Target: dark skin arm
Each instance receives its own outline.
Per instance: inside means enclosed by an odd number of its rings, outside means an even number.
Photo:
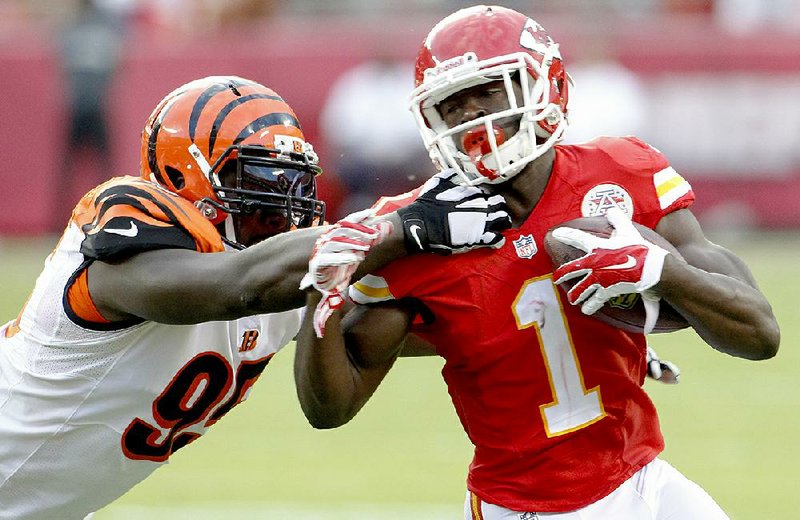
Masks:
[[[400,357],[414,357],[433,356],[438,355],[435,346],[412,333],[407,335],[400,351]]]
[[[201,253],[185,250],[167,249],[144,252],[114,263],[96,261],[88,267],[89,290],[100,313],[112,322],[136,317],[167,324],[190,324],[219,320],[229,320],[255,314],[279,312],[302,306],[305,294],[297,288],[307,269],[309,257],[316,239],[328,226],[282,233],[239,252]],[[393,223],[395,231],[380,244],[374,247],[355,275],[361,276],[404,254],[402,227],[396,213],[385,217]]]
[[[780,339],[780,330],[770,305],[759,289],[750,271],[741,259],[728,250],[707,240],[693,213],[684,209],[669,214],[662,218],[655,230],[674,245],[687,262],[683,262],[670,255],[666,256],[661,281],[654,287],[658,294],[684,315],[703,340],[717,350],[733,356],[756,360],[771,358],[777,353]]]
[[[372,395],[393,365],[398,356],[407,347],[415,352],[430,352],[428,344],[412,335],[407,335],[416,312],[414,307],[403,301],[395,301],[382,304],[355,307],[342,319],[342,312],[336,311],[327,321],[325,338],[317,338],[311,324],[314,310],[321,297],[317,291],[310,291],[307,297],[305,321],[298,335],[294,369],[298,396],[303,411],[312,426],[319,429],[335,428],[346,423],[354,417]]]

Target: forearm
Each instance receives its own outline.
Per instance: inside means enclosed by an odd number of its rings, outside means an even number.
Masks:
[[[280,234],[236,254],[237,290],[239,296],[237,313],[243,315],[279,312],[303,306],[305,299],[305,293],[299,289],[300,281],[308,270],[308,261],[316,240],[329,226],[297,230],[292,232]]]
[[[335,311],[330,317],[326,325],[327,334],[322,338],[316,337],[311,323],[315,308],[322,296],[316,291],[310,291],[307,296],[307,303],[304,323],[297,337],[294,371],[298,396],[302,410],[314,428],[332,428],[337,427],[349,421],[363,404],[357,397],[357,382],[358,374],[346,350],[344,337],[341,331],[341,312]]]
[[[378,269],[393,260],[399,258],[408,254],[405,246],[402,223],[396,212],[377,218],[372,222],[383,221],[388,221],[391,225],[391,230],[384,240],[374,246],[359,267],[353,277],[354,281]]]
[[[240,253],[241,257],[244,291],[241,303],[247,312],[277,312],[302,306],[306,297],[298,288],[301,280],[308,270],[309,259],[316,240],[330,226],[326,226],[295,231],[275,236]],[[354,281],[366,274],[376,270],[389,262],[406,254],[403,235],[402,225],[396,213],[391,213],[385,216],[377,217],[366,224],[372,224],[378,221],[388,221],[392,229],[385,239],[371,249],[353,277]]]
[[[666,258],[660,283],[655,288],[659,295],[682,314],[705,341],[714,348],[733,356],[751,359],[766,359],[774,356],[777,351],[780,333],[770,305],[758,289],[731,276],[707,272],[676,259],[670,255]]]

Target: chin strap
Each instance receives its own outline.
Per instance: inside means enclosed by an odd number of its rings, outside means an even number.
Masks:
[[[245,246],[239,243],[237,240],[233,222],[233,218],[231,214],[228,214],[223,222],[225,234],[221,236],[224,243],[238,250],[242,250],[245,249]]]

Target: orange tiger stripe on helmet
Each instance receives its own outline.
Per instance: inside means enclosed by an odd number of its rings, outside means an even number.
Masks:
[[[305,140],[300,125],[292,109],[272,90],[257,83],[236,76],[224,77],[215,76],[193,81],[175,90],[162,100],[149,117],[142,134],[141,159],[141,176],[154,180],[169,190],[194,203],[205,198],[220,202],[212,187],[208,169],[218,161],[231,146],[242,144],[260,145],[270,149],[275,149],[274,139],[275,133]],[[216,224],[224,220],[224,213],[209,218]]]

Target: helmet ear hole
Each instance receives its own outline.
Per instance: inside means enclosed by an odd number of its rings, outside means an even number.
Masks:
[[[166,166],[165,171],[168,177],[175,188],[177,190],[183,189],[185,186],[185,179],[182,173],[178,170],[170,166]]]

